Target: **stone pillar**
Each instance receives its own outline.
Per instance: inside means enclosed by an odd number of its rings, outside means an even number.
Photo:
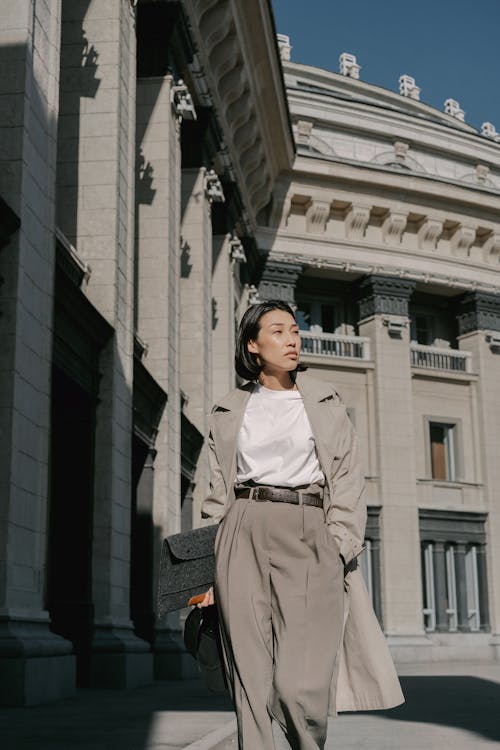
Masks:
[[[153,515],[154,537],[153,602],[156,598],[160,549],[164,537],[181,530],[180,483],[181,461],[180,322],[180,279],[181,263],[180,240],[180,184],[181,178],[180,121],[173,110],[170,99],[173,79],[170,75],[137,79],[136,257],[136,329],[148,348],[144,364],[169,396],[159,426],[155,443]],[[178,618],[175,614],[155,622],[154,657],[154,674],[157,679],[179,676],[178,659],[183,649],[176,635],[179,629]]]
[[[375,364],[373,383],[375,411],[372,432],[375,441],[381,502],[381,575],[383,622],[394,646],[404,645],[406,638],[423,634],[421,566],[417,501],[412,389],[409,350],[408,302],[415,282],[379,275],[372,275],[362,279],[359,285],[359,306],[360,310],[359,335],[370,337],[372,354]]]
[[[302,265],[297,263],[291,263],[278,260],[269,257],[266,261],[258,288],[259,296],[262,300],[271,299],[279,299],[295,307],[295,289],[297,280],[302,272]]]
[[[213,261],[212,294],[213,298],[212,343],[213,347],[212,358],[212,395],[214,400],[221,397],[235,385],[234,355],[235,347],[235,297],[234,276],[237,262],[231,259],[230,234],[213,236]]]
[[[454,550],[455,572],[457,598],[457,609],[458,631],[465,632],[469,630],[467,598],[466,581],[466,563],[465,559],[466,553],[466,543],[456,543]]]
[[[207,424],[206,414],[210,411],[212,400],[212,349],[211,345],[212,327],[212,233],[210,203],[206,188],[206,179],[207,173],[205,167],[182,169],[181,219],[181,282],[180,286],[181,316],[180,342],[181,362],[181,382],[187,401],[184,411],[185,415],[204,436],[206,432]]]
[[[498,385],[500,381],[500,345],[495,345],[495,340],[500,340],[500,296],[476,291],[467,293],[461,297],[457,304],[458,338],[460,349],[472,352],[472,370],[479,375],[478,381],[471,384],[478,413],[479,449],[480,464],[477,468],[477,481],[483,483],[484,487],[485,504],[488,514],[486,525],[486,547],[485,554],[487,574],[482,576],[487,582],[482,580],[482,585],[488,587],[488,592],[483,592],[484,600],[487,600],[486,612],[491,626],[492,643],[500,653],[500,507],[498,500],[498,489],[500,485],[500,463],[498,459],[498,427],[500,423],[500,399]],[[484,556],[478,556],[478,560]]]
[[[448,616],[446,611],[447,591],[446,568],[446,555],[444,542],[435,542],[433,545],[433,564],[434,572],[435,600],[436,630],[440,632],[448,632]]]
[[[490,631],[489,609],[488,586],[487,558],[485,545],[482,544],[477,546],[477,564],[479,583],[479,602],[480,608],[481,630]]]
[[[89,674],[92,686],[125,687],[148,683],[152,678],[152,660],[149,644],[134,635],[130,615],[130,549],[133,387],[134,315],[134,221],[136,48],[134,11],[129,0],[112,0],[104,4],[98,0],[68,4],[63,19],[62,117],[59,144],[59,224],[93,270],[87,293],[92,303],[114,328],[115,334],[101,355],[100,369],[102,374],[96,418],[95,455],[95,497],[93,539],[93,571],[94,633]]]
[[[61,0],[20,0],[16,4],[2,3],[0,10],[0,67],[3,72],[0,81],[0,194],[20,220],[20,229],[0,252],[0,274],[2,278],[0,326],[0,433],[2,437],[0,448],[0,703],[10,705],[34,704],[62,698],[75,691],[75,665],[70,643],[51,633],[44,598],[46,556],[52,338],[55,255],[55,182]]]

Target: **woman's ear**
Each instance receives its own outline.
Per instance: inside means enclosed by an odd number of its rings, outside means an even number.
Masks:
[[[257,345],[253,340],[249,340],[247,343],[247,350],[251,353],[257,354],[258,350],[258,346]]]

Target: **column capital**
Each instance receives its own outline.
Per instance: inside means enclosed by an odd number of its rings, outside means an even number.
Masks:
[[[479,291],[472,291],[461,296],[457,302],[456,315],[460,335],[480,330],[487,330],[500,331],[500,295],[493,294]]]
[[[408,316],[408,303],[417,282],[412,280],[378,274],[372,274],[362,278],[357,284],[357,296],[361,320],[372,315],[381,314]]]
[[[297,281],[302,272],[303,268],[302,264],[285,262],[280,260],[272,259],[267,259],[264,267],[259,285],[259,296],[262,300],[271,299],[279,299],[295,306],[295,289]]]

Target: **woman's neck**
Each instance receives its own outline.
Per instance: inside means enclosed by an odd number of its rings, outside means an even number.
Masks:
[[[265,387],[274,390],[297,390],[297,386],[292,379],[289,372],[279,373],[266,373],[262,370],[258,378],[258,382]]]

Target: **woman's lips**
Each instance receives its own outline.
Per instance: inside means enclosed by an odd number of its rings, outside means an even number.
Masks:
[[[293,357],[293,358],[297,358],[297,353],[295,352],[290,352],[286,353],[286,356]]]

